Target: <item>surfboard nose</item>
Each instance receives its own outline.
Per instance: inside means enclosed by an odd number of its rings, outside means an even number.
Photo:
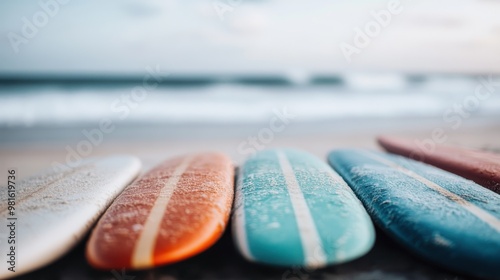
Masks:
[[[478,277],[493,278],[498,277],[500,254],[500,195],[495,193],[461,177],[429,165],[399,156],[372,151],[347,149],[334,151],[329,154],[329,162],[345,179],[364,204],[375,223],[391,236],[395,240],[411,251],[423,258],[443,267]]]
[[[141,269],[176,262],[200,253],[215,243],[222,234],[228,221],[234,195],[234,168],[232,162],[226,155],[219,153],[198,153],[169,159],[154,168],[125,189],[109,208],[100,220],[93,232],[87,245],[87,259],[95,268],[108,269],[124,268]]]
[[[315,157],[304,152],[292,149],[263,150],[246,161],[240,170],[237,183],[235,205],[235,213],[233,217],[233,233],[236,244],[243,256],[252,261],[273,265],[290,266],[294,265],[317,268],[348,261],[364,255],[370,250],[374,242],[374,229],[369,217],[359,201],[340,176],[327,165]]]

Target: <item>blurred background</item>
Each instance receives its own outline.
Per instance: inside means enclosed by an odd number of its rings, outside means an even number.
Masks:
[[[203,150],[218,150],[228,153],[237,163],[259,149],[280,146],[292,146],[302,148],[323,158],[331,148],[347,146],[376,148],[375,137],[381,134],[408,136],[420,141],[431,138],[436,129],[443,131],[446,143],[459,144],[481,149],[498,150],[500,131],[500,2],[482,0],[402,1],[307,1],[225,0],[205,1],[181,0],[143,1],[100,1],[43,0],[39,1],[3,1],[0,6],[0,168],[17,167],[22,178],[57,163],[69,163],[79,158],[117,153],[129,153],[140,157],[148,167],[171,155]]]
[[[201,1],[185,0],[131,1],[19,0],[0,2],[0,180],[6,182],[7,169],[15,168],[19,180],[51,167],[76,164],[82,158],[115,154],[132,154],[142,159],[145,170],[171,156],[199,151],[216,150],[225,152],[238,164],[257,150],[275,147],[297,147],[325,159],[329,150],[342,147],[379,149],[375,140],[378,135],[406,136],[418,143],[456,144],[500,153],[500,1],[490,0],[374,0],[370,1],[224,0]],[[466,279],[426,264],[409,254],[378,231],[377,243],[368,255],[356,261],[306,274],[307,279]],[[197,257],[175,265],[129,274],[140,279],[285,279],[291,270],[267,268],[244,262],[234,248],[228,231],[213,248]],[[116,274],[91,269],[84,259],[84,243],[50,266],[22,279],[115,279]]]

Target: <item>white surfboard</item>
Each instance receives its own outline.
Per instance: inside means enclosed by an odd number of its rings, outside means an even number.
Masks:
[[[116,197],[139,173],[142,164],[137,158],[129,156],[115,156],[111,157],[84,160],[76,167],[61,172],[47,171],[22,181],[13,180],[15,187],[15,209],[9,208],[7,197],[9,195],[7,186],[1,187],[0,226],[0,275],[1,279],[13,277],[35,270],[54,261],[66,253],[83,238],[99,217]]]

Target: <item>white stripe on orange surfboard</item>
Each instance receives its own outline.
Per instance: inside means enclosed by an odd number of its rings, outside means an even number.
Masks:
[[[241,170],[238,176],[237,189],[235,193],[235,199],[234,203],[235,207],[235,211],[233,215],[233,224],[235,239],[242,255],[243,255],[250,260],[254,260],[254,259],[250,252],[246,231],[245,222],[245,213],[243,187],[243,175]]]
[[[461,206],[479,219],[487,224],[492,228],[498,232],[500,232],[500,220],[486,211],[471,203],[467,201],[461,197],[455,194],[433,182],[395,163],[389,160],[368,152],[364,153],[369,157],[386,165],[390,166],[407,175],[421,182],[430,188],[436,191],[447,198],[455,202]]]
[[[288,192],[289,193],[296,220],[303,249],[305,266],[312,267],[319,267],[326,264],[327,258],[325,253],[311,213],[298,183],[294,172],[284,152],[279,151],[277,154],[282,171],[286,181]]]
[[[166,209],[170,199],[175,190],[180,179],[188,167],[193,157],[188,157],[179,164],[163,187],[162,187],[158,196],[144,224],[143,229],[134,247],[131,262],[132,267],[139,268],[144,268],[153,265],[153,258],[157,235]]]

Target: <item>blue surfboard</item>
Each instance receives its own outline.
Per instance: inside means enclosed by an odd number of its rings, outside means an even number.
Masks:
[[[482,187],[471,181],[432,166],[394,155],[362,150],[337,150],[329,154],[329,162],[348,183],[363,203],[376,224],[411,251],[429,261],[455,271],[481,277],[500,277],[500,195]]]
[[[340,176],[325,163],[310,154],[295,150],[264,150],[248,159],[240,169],[237,184],[233,218],[233,233],[236,244],[243,256],[252,261],[271,265],[286,266],[299,266],[315,268],[348,261],[360,257],[370,250],[374,242],[374,229],[370,219],[361,203]]]

